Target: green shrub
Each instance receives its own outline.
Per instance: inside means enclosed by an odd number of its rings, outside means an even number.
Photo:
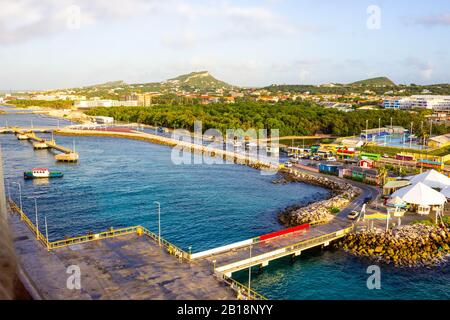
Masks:
[[[331,207],[330,210],[331,213],[334,214],[338,214],[341,210],[339,208],[335,207]]]

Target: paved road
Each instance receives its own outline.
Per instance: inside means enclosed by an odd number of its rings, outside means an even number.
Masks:
[[[303,166],[301,167],[294,165],[293,168],[294,169],[301,172],[305,172],[311,175],[318,176],[326,177],[331,180],[338,182],[343,182],[348,183],[362,190],[361,194],[355,199],[345,208],[340,212],[337,216],[341,218],[345,218],[352,210],[360,211],[365,199],[369,196],[373,201],[378,198],[381,193],[380,188],[355,181],[351,180],[323,174],[316,172],[313,167],[311,170],[306,170],[307,166]],[[372,212],[375,208],[368,207],[367,210]]]

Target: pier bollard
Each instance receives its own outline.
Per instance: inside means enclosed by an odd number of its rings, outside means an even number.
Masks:
[[[143,235],[143,229],[140,227],[139,226],[136,230],[136,232],[139,237]]]

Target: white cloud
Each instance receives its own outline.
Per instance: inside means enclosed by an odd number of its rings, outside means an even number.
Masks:
[[[78,6],[80,14],[77,18],[81,27],[89,26],[102,19],[114,17],[128,17],[146,12],[154,8],[155,0],[146,1],[144,0],[128,0],[125,5],[122,0],[60,0],[56,1],[52,0],[0,0],[0,44],[22,42],[27,40],[33,38],[70,30],[68,26],[69,21],[75,17],[71,16],[75,11],[70,9]]]
[[[225,36],[242,37],[258,37],[272,35],[280,35],[293,33],[296,29],[264,5],[245,6],[227,2],[209,1],[163,0],[101,0],[0,0],[0,43],[13,43],[25,41],[31,38],[67,31],[68,9],[72,6],[78,6],[81,12],[80,19],[80,24],[82,28],[110,18],[125,18],[146,15],[171,19],[178,17],[187,18],[189,23],[198,23],[199,27],[197,31],[199,37],[206,41]],[[166,34],[162,43],[171,46],[191,44],[194,37],[194,31],[184,35],[184,40],[178,41],[173,40],[181,32],[177,30],[171,35]],[[214,35],[201,24],[205,20],[209,21],[213,27],[217,29]]]
[[[418,58],[414,57],[410,57],[406,59],[404,64],[408,67],[411,68],[417,72],[422,78],[426,80],[430,80],[432,77],[434,73],[434,67],[432,63],[428,61],[424,61]]]
[[[414,20],[415,24],[417,24],[425,26],[450,26],[450,13],[442,13],[444,14],[433,15],[423,16],[416,19]]]

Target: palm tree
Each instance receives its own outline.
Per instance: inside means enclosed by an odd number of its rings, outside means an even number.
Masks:
[[[386,184],[385,183],[385,180],[388,173],[388,168],[387,170],[386,166],[381,166],[378,170],[379,173],[382,179],[382,185]]]

